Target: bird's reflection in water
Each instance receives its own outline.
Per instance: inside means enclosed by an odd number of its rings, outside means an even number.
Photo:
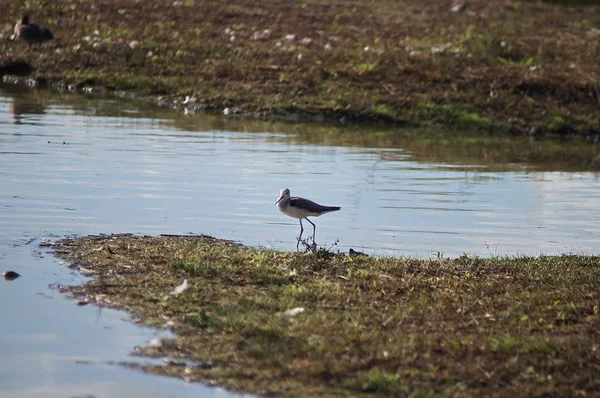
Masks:
[[[46,114],[46,105],[43,99],[31,95],[31,88],[16,85],[7,91],[0,88],[0,94],[6,97],[10,97],[12,101],[9,106],[9,110],[13,117],[11,122],[14,124],[37,124],[35,120],[37,118],[29,118],[28,115],[41,115]]]
[[[19,97],[15,97],[10,107],[10,111],[13,116],[13,124],[22,124],[27,115],[41,115],[46,113],[46,107],[43,102],[32,102],[30,97],[25,100]],[[36,124],[34,123],[28,123],[31,124]]]

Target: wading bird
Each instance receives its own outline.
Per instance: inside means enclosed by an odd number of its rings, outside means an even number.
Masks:
[[[280,190],[280,196],[276,203],[276,204],[281,212],[291,217],[299,219],[301,230],[298,239],[298,243],[300,242],[303,231],[302,219],[306,219],[309,223],[313,225],[313,244],[315,241],[316,225],[307,218],[311,216],[317,217],[327,213],[340,210],[342,207],[330,206],[323,206],[305,198],[293,197],[290,196],[290,190],[286,188]]]
[[[53,39],[54,37],[50,30],[48,28],[34,24],[30,24],[28,16],[24,15],[20,21],[16,23],[14,30],[14,36],[15,40],[19,39],[24,41],[30,45],[32,44],[41,43]]]

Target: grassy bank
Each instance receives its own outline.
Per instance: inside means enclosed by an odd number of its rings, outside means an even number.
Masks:
[[[600,315],[599,310],[600,258],[589,256],[478,259],[466,257],[431,260],[353,257],[321,251],[314,253],[292,253],[249,248],[207,237],[159,237],[105,236],[61,240],[53,246],[59,256],[73,261],[96,278],[82,286],[65,288],[71,293],[105,305],[127,308],[149,325],[172,327],[177,337],[158,346],[143,348],[142,355],[172,357],[164,366],[147,366],[146,371],[218,384],[237,390],[288,396],[508,396],[588,396],[600,393]],[[188,288],[177,294],[172,291],[186,279]]]
[[[185,107],[224,109],[240,114],[397,123],[438,123],[455,127],[520,133],[596,136],[600,130],[599,105],[600,6],[568,6],[544,2],[501,0],[468,3],[461,11],[453,12],[449,1],[351,1],[259,2],[243,0],[225,1],[144,1],[144,12],[137,2],[110,1],[92,2],[73,0],[22,3],[0,0],[3,23],[0,27],[0,74],[30,74],[39,82],[74,88],[99,87],[151,96],[154,100],[180,106],[186,96],[191,97]],[[51,27],[57,40],[33,47],[9,40],[15,20],[27,11],[35,22]]]

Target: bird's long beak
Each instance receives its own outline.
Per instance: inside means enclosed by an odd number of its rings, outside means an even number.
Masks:
[[[283,199],[283,195],[279,197],[279,199],[274,203],[277,204]]]

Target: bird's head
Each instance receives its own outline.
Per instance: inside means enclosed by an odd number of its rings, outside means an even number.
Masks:
[[[290,195],[290,191],[288,188],[284,188],[280,190],[280,195],[278,199],[275,203],[276,204],[278,203],[285,198],[288,198]]]

